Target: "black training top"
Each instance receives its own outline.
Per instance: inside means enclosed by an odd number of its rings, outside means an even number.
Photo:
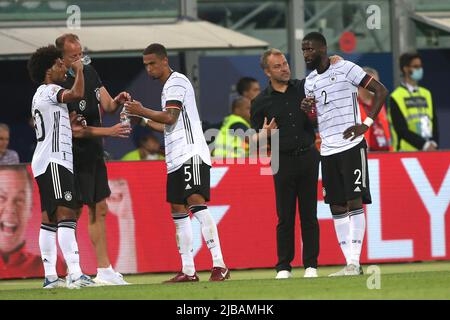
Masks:
[[[276,91],[270,85],[265,89],[252,101],[251,114],[251,123],[253,128],[259,131],[263,126],[265,116],[268,124],[274,117],[279,130],[280,148],[280,152],[289,152],[299,148],[306,148],[312,145],[315,140],[314,128],[307,116],[300,108],[301,101],[305,98],[304,89],[304,80],[289,80],[287,89],[284,93]]]
[[[70,112],[75,111],[79,114],[82,114],[86,120],[88,126],[101,127],[100,100],[100,88],[103,86],[100,78],[94,68],[87,64],[83,69],[85,85],[85,94],[83,99],[78,102],[68,103],[67,105]],[[80,163],[87,162],[103,158],[103,145],[102,138],[97,137],[95,138],[74,138],[73,141],[74,163]],[[61,84],[64,88],[70,89],[74,82],[74,77],[68,74],[65,82]]]

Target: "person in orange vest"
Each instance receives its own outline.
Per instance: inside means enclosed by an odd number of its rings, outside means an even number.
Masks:
[[[364,136],[368,146],[368,151],[393,151],[388,119],[385,106],[384,104],[373,124],[366,132]],[[363,122],[372,108],[373,100],[373,93],[359,86],[358,93],[358,101],[361,115],[361,119]],[[375,80],[379,81],[379,76],[378,71],[370,67],[363,67],[363,69],[368,75],[372,76]]]

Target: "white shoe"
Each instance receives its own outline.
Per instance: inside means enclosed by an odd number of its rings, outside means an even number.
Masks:
[[[97,286],[96,285],[96,284],[89,276],[82,274],[79,278],[75,280],[71,280],[71,281],[67,287],[67,288],[72,289],[79,289],[83,287]]]
[[[363,273],[361,266],[353,264],[350,264],[346,266],[345,271],[345,276],[355,276],[362,275]]]
[[[313,278],[318,277],[317,270],[318,269],[310,267],[306,269],[304,274],[304,278]]]
[[[282,270],[278,272],[275,279],[287,279],[292,277],[292,273],[290,271],[286,270]]]
[[[346,267],[344,267],[344,268],[340,270],[337,272],[330,274],[329,277],[334,277],[345,276]]]
[[[47,278],[45,278],[44,281],[43,287],[44,289],[48,289],[61,288],[66,287],[66,284],[64,280],[60,278],[58,278],[55,280],[51,281]]]
[[[363,271],[361,267],[354,264],[349,264],[342,269],[335,273],[330,274],[329,277],[348,276],[353,276],[362,275],[363,273]]]
[[[127,285],[131,284],[129,283],[124,280],[122,275],[118,272],[111,271],[111,272],[107,271],[107,272],[98,273],[96,277],[95,279],[94,277],[94,282],[99,285],[109,286],[114,285]]]

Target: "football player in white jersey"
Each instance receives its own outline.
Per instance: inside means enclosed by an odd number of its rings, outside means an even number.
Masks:
[[[76,80],[71,90],[67,90],[54,83],[64,79],[67,70],[63,63],[61,53],[54,45],[40,48],[34,52],[28,62],[28,68],[31,79],[36,83],[40,85],[33,98],[32,107],[32,114],[35,124],[37,144],[32,161],[32,170],[40,191],[42,221],[39,238],[39,242],[45,273],[44,288],[53,288],[65,286],[65,282],[58,278],[55,266],[57,257],[56,238],[56,230],[58,235],[58,242],[68,268],[69,274],[72,280],[68,285],[69,289],[96,285],[89,277],[83,274],[80,267],[78,247],[75,233],[76,229],[76,219],[75,210],[78,205],[73,176],[72,147],[72,134],[71,121],[77,132],[82,131],[82,127],[70,119],[66,103],[81,98],[84,93],[84,82],[82,74],[83,66],[80,61],[74,62],[72,66],[76,73]]]
[[[171,212],[176,228],[176,235],[179,252],[182,260],[182,271],[166,282],[170,283],[179,282],[200,281],[195,270],[193,251],[193,236],[189,211],[198,219],[201,225],[203,237],[211,253],[213,264],[210,281],[222,281],[230,277],[230,272],[223,260],[217,227],[210,213],[206,204],[210,196],[210,173],[211,162],[209,150],[204,137],[196,104],[194,90],[191,83],[185,75],[174,71],[170,68],[166,50],[163,45],[155,43],[148,46],[143,53],[143,60],[147,73],[154,79],[159,79],[164,85],[161,96],[162,111],[157,111],[143,107],[139,101],[126,102],[125,107],[128,114],[148,118],[147,125],[153,129],[164,133],[165,143],[165,157],[168,171],[167,186],[167,200],[171,205]]]
[[[382,84],[366,73],[357,65],[349,61],[343,60],[331,66],[328,58],[326,41],[322,34],[313,31],[304,37],[302,43],[302,49],[307,68],[313,70],[307,77],[305,83],[305,91],[306,97],[302,102],[301,107],[306,113],[313,110],[317,113],[318,127],[322,142],[321,147],[322,178],[325,203],[329,204],[332,214],[338,240],[347,263],[345,268],[331,276],[356,275],[362,274],[362,269],[360,265],[360,257],[365,230],[365,220],[363,204],[371,204],[367,163],[367,146],[363,135],[369,128],[378,114],[388,94],[387,90]],[[361,122],[357,99],[358,86],[363,87],[374,93],[374,101],[373,108],[364,122]]]

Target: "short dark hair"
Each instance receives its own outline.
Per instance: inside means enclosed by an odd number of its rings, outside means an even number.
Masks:
[[[421,59],[421,56],[416,52],[407,52],[409,53],[404,53],[400,56],[399,60],[399,64],[401,72],[403,73],[403,67],[408,66],[411,64],[412,60],[416,59],[417,58]]]
[[[62,58],[62,52],[53,45],[48,45],[48,46],[37,49],[32,55],[28,61],[27,66],[30,77],[33,82],[40,84],[45,80],[47,70],[51,68],[55,63],[58,58]]]
[[[250,77],[243,77],[239,79],[236,85],[236,91],[240,94],[238,95],[243,95],[244,92],[249,90],[251,86],[252,82],[253,83],[258,81],[254,78]]]
[[[313,32],[309,33],[304,37],[302,41],[315,41],[324,46],[327,46],[327,43],[325,37],[319,32]]]
[[[153,43],[148,46],[148,47],[144,49],[143,54],[144,55],[154,54],[158,56],[160,58],[166,58],[167,56],[167,51],[165,47],[161,44],[157,43]]]
[[[232,113],[234,113],[236,109],[240,108],[243,104],[244,102],[249,100],[249,99],[245,97],[239,96],[233,100],[231,109]]]

